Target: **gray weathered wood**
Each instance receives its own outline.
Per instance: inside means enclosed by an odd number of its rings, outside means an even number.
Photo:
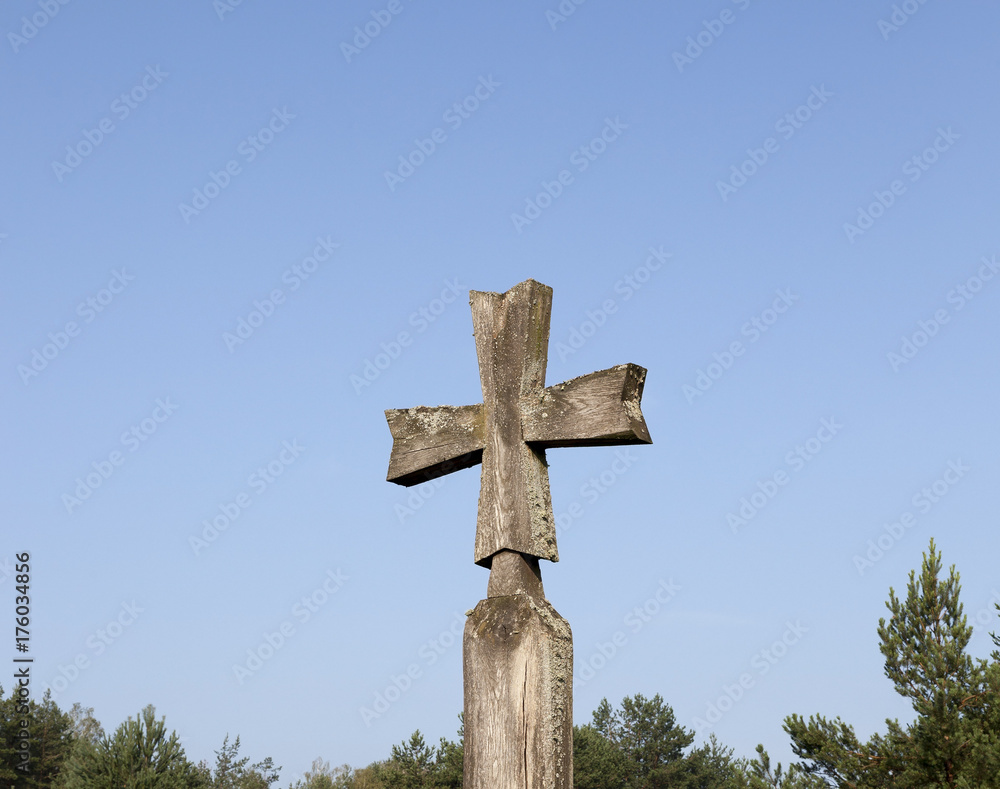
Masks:
[[[465,698],[464,788],[469,789],[572,789],[572,635],[568,624],[545,599],[538,559],[558,560],[545,452],[548,448],[652,443],[640,409],[646,370],[634,364],[621,365],[544,388],[552,294],[549,287],[528,279],[503,293],[469,292],[484,402],[478,405],[425,407],[385,411],[393,439],[388,480],[410,486],[481,462],[482,466],[474,560],[491,569],[487,595],[468,616],[463,639]]]
[[[464,689],[464,786],[468,789],[572,789],[572,635],[568,624],[546,600],[522,594],[489,598],[480,602],[467,618],[463,641]]]
[[[386,410],[385,414],[394,441],[387,479],[405,486],[411,486],[480,463],[484,446],[485,426],[483,405],[472,406],[441,406],[430,408],[422,406],[403,410]]]
[[[544,385],[552,294],[551,289],[530,279],[502,294],[472,291],[471,296],[473,323],[484,400],[486,440],[483,456],[475,555],[475,562],[489,566],[490,557],[502,550],[510,550],[555,561],[558,557],[544,451],[529,446],[522,440],[522,403],[539,399]]]
[[[544,598],[544,594],[538,558],[529,556],[510,551],[501,551],[492,557],[487,593],[487,597],[496,597],[525,594],[538,598]]]
[[[523,439],[538,448],[652,443],[640,409],[640,404],[646,373],[645,369],[633,364],[625,364],[589,374],[546,388],[542,393],[540,401],[527,406],[523,418]]]
[[[393,439],[388,480],[408,487],[481,462],[481,487],[473,561],[489,568],[493,555],[504,549],[558,562],[558,555],[545,452],[546,448],[651,443],[640,407],[646,369],[633,364],[621,365],[544,388],[552,293],[551,288],[529,279],[502,293],[470,291],[470,300],[484,402],[478,405],[425,407],[385,411]]]

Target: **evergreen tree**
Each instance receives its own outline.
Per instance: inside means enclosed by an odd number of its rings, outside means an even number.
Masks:
[[[745,773],[743,760],[733,759],[733,749],[722,746],[712,733],[708,742],[692,751],[675,771],[674,783],[660,785],[683,787],[687,789],[750,789]],[[751,789],[759,789],[756,785]]]
[[[63,789],[207,789],[205,773],[189,762],[175,732],[166,734],[165,719],[156,720],[154,707],[150,704],[134,719],[130,718],[118,728],[112,737],[105,736],[94,746],[80,739],[66,765]]]
[[[605,698],[593,714],[593,728],[620,752],[625,761],[625,786],[636,789],[663,784],[683,758],[683,750],[693,742],[694,734],[677,725],[673,710],[658,694],[648,700],[640,693],[632,697],[624,697],[619,710],[613,710]]]
[[[239,735],[231,745],[227,734],[221,749],[215,753],[217,757],[215,771],[209,778],[211,789],[267,789],[279,779],[280,767],[275,768],[270,756],[260,762],[249,764],[249,756],[239,757],[240,741]]]
[[[831,721],[813,715],[807,723],[798,714],[786,718],[785,729],[791,736],[795,753],[807,761],[801,765],[808,774],[824,776],[832,786],[865,789],[872,787],[897,787],[901,789],[971,788],[994,789],[1000,786],[1000,668],[996,652],[992,664],[969,657],[965,651],[972,634],[959,602],[960,578],[953,565],[946,579],[941,580],[941,557],[932,539],[919,575],[911,571],[905,600],[899,600],[892,588],[886,605],[892,616],[879,622],[880,649],[885,658],[885,672],[899,694],[910,700],[917,718],[905,727],[895,720],[887,720],[887,732],[861,744],[850,726],[838,719]]]
[[[629,765],[621,750],[591,725],[574,726],[573,748],[574,776],[574,789],[618,789],[626,784]]]
[[[434,781],[433,786],[439,789],[461,789],[463,780],[464,758],[464,713],[459,713],[460,725],[458,732],[458,743],[452,742],[441,736],[436,756]]]
[[[761,744],[756,747],[757,759],[744,761],[741,766],[743,774],[735,785],[740,789],[825,789],[829,786],[826,781],[817,776],[808,775],[800,766],[792,764],[786,773],[780,763],[772,769],[770,756]]]
[[[60,710],[47,690],[40,703],[32,699],[25,705],[15,692],[5,700],[0,686],[0,786],[11,789],[46,789],[54,785],[64,762],[72,746],[72,722],[69,716]],[[27,739],[20,737],[23,721],[27,721]],[[27,764],[23,758],[23,743],[27,744]]]
[[[368,767],[353,771],[345,765],[348,772],[341,777],[342,783],[334,783],[334,789],[418,789],[461,789],[463,777],[464,720],[458,731],[459,738],[457,743],[442,737],[436,749],[427,745],[420,731],[415,731],[407,741],[392,747],[390,758],[385,761],[372,763]],[[291,789],[314,789],[310,786],[297,785]],[[324,786],[317,789],[328,789]]]
[[[382,775],[385,786],[391,789],[420,789],[431,786],[431,779],[434,765],[433,758],[434,752],[425,742],[420,730],[416,730],[409,739],[398,746],[392,746],[391,755]]]

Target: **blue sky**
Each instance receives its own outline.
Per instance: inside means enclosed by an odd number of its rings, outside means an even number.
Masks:
[[[631,361],[649,369],[643,405],[653,446],[549,451],[561,562],[542,566],[548,599],[573,627],[576,659],[575,720],[583,724],[603,697],[660,693],[700,741],[713,732],[745,756],[761,741],[782,761],[791,755],[780,722],[789,713],[840,715],[864,736],[910,712],[883,676],[875,629],[891,585],[900,590],[932,537],[961,572],[975,655],[986,656],[997,621],[998,373],[997,107],[987,88],[1000,78],[994,38],[1000,12],[993,3],[669,3],[518,4],[265,2],[110,5],[15,2],[0,13],[0,85],[9,120],[0,126],[5,441],[2,562],[30,551],[35,691],[51,685],[62,708],[80,700],[110,729],[151,702],[199,760],[237,732],[251,757],[273,756],[290,780],[319,757],[363,766],[419,727],[430,740],[454,736],[462,704],[460,621],[485,593],[487,573],[472,562],[479,475],[470,469],[414,490],[384,482],[391,443],[383,409],[481,400],[467,290],[503,291],[530,276],[554,288],[548,383]],[[2,599],[13,617],[13,578],[4,577]]]

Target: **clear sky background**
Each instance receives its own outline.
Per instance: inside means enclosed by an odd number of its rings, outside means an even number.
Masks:
[[[240,735],[247,755],[275,757],[286,784],[318,757],[361,767],[420,728],[430,741],[455,735],[462,698],[460,626],[485,591],[488,573],[472,563],[479,473],[470,469],[415,490],[384,482],[391,442],[382,409],[481,400],[467,290],[503,291],[530,276],[554,288],[548,383],[631,361],[649,369],[643,405],[653,446],[551,450],[548,456],[561,562],[543,566],[547,597],[573,627],[576,659],[575,722],[586,723],[600,699],[659,693],[702,742],[711,732],[745,756],[761,741],[783,762],[791,756],[781,723],[788,713],[840,715],[864,736],[911,712],[883,676],[876,629],[890,585],[901,591],[932,537],[961,573],[975,656],[987,656],[998,621],[998,339],[1000,264],[997,4],[982,2],[889,3],[613,2],[545,3],[360,2],[85,4],[11,1],[0,12],[2,352],[4,414],[2,563],[30,551],[35,694],[50,685],[60,706],[91,705],[108,731],[152,702],[195,760],[211,758],[226,734]],[[0,617],[13,620],[13,578],[4,577]]]

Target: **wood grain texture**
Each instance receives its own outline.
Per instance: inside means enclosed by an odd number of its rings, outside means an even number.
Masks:
[[[465,702],[464,786],[468,789],[572,789],[572,636],[569,626],[544,598],[538,559],[558,560],[545,452],[547,448],[652,443],[639,406],[647,370],[632,364],[620,365],[545,388],[552,290],[530,279],[503,293],[469,292],[483,397],[482,404],[385,411],[393,440],[388,480],[410,486],[481,462],[481,482],[474,561],[491,569],[487,595],[468,616],[463,639]]]
[[[568,624],[549,603],[523,594],[482,600],[467,618],[463,641],[463,654],[465,710],[464,769],[463,786],[467,789],[572,789],[572,635]]]
[[[529,278],[504,293],[470,291],[470,303],[484,401],[479,405],[424,407],[385,411],[393,440],[387,479],[408,487],[481,462],[481,483],[474,554],[474,562],[490,568],[493,555],[505,550],[552,561],[559,561],[547,468],[546,448],[652,443],[640,407],[646,369],[633,364],[620,365],[544,388],[553,290]]]
[[[640,404],[646,373],[645,369],[633,364],[625,364],[579,377],[544,389],[539,400],[526,406],[523,418],[523,439],[538,448],[593,446],[652,443],[640,408]]]
[[[485,426],[483,405],[459,406],[418,407],[402,410],[386,410],[385,414],[393,439],[387,480],[407,487],[480,463],[484,444]]]
[[[544,385],[552,294],[551,288],[528,279],[503,294],[471,291],[470,297],[485,412],[485,434],[474,562],[488,567],[494,554],[501,550],[509,550],[558,562],[558,557],[544,449],[534,449],[523,441],[521,423],[524,403],[539,401]]]
[[[509,551],[500,551],[492,557],[487,593],[487,597],[499,597],[515,595],[527,595],[540,599],[545,598],[538,558]]]

